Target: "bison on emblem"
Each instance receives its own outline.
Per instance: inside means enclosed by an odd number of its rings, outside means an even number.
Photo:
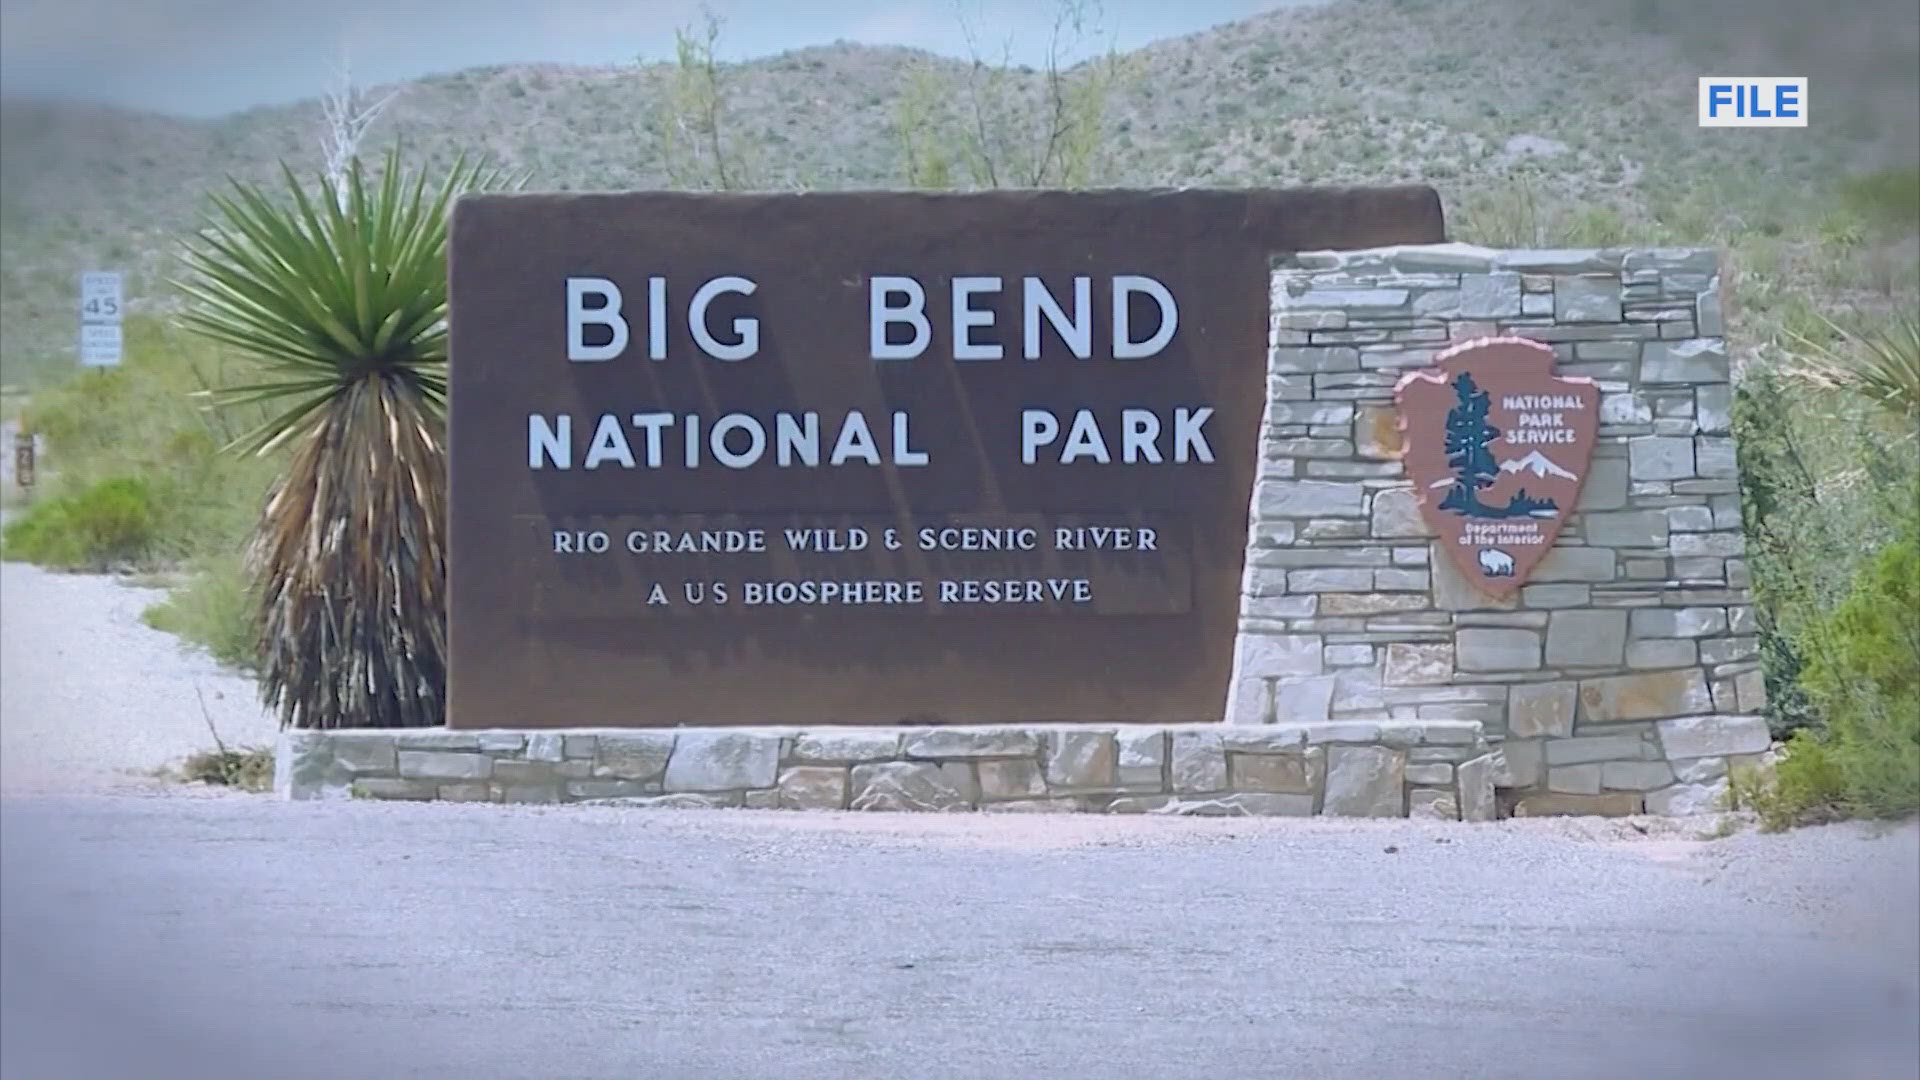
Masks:
[[[1511,555],[1498,549],[1486,548],[1479,551],[1478,562],[1485,575],[1489,577],[1512,577],[1515,571],[1515,564]]]

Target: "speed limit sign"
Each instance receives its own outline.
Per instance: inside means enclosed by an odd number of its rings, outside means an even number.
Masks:
[[[82,274],[80,294],[81,317],[82,323],[117,323],[121,321],[122,305],[122,275],[118,272],[88,272]]]
[[[89,367],[110,367],[118,365],[122,358],[122,318],[123,308],[122,275],[118,272],[87,272],[80,275],[80,322],[79,355],[81,365]]]

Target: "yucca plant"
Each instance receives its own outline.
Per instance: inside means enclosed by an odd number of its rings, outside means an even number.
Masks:
[[[1823,315],[1817,317],[1827,334],[1818,338],[1810,334],[1788,331],[1787,336],[1798,354],[1788,371],[1803,382],[1821,389],[1846,391],[1866,399],[1907,422],[1920,421],[1920,319],[1909,312],[1890,317],[1884,324],[1864,331],[1849,331]]]
[[[263,455],[289,448],[287,472],[271,489],[246,557],[256,606],[261,697],[287,727],[429,727],[445,721],[445,549],[446,245],[449,204],[461,192],[501,186],[501,175],[460,160],[435,188],[421,174],[408,177],[394,152],[374,182],[355,159],[338,178],[321,177],[312,194],[283,163],[281,197],[233,179],[227,193],[210,195],[211,213],[184,245],[186,326],[259,362],[261,379],[212,393],[217,405],[267,405],[271,419],[233,441],[232,450]]]

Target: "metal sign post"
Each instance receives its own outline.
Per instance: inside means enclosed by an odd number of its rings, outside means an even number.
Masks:
[[[33,487],[35,480],[35,435],[23,430],[15,433],[15,454],[14,475],[17,486],[23,490]]]

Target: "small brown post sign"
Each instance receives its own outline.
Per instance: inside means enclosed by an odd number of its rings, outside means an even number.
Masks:
[[[1504,597],[1522,584],[1551,547],[1577,500],[1598,435],[1600,391],[1590,379],[1554,376],[1552,347],[1516,336],[1469,341],[1437,354],[1434,369],[1408,373],[1396,387],[1405,447],[1405,463],[1425,517],[1467,578],[1495,597]]]
[[[35,473],[36,461],[36,438],[30,433],[21,431],[16,433],[14,443],[14,474],[17,486],[23,489],[34,487],[36,479]]]
[[[450,725],[457,727],[611,725],[1206,720],[1220,717],[1230,668],[1265,375],[1270,256],[1287,251],[1443,240],[1437,197],[1425,188],[1308,191],[737,195],[478,195],[458,203],[451,235]]]

